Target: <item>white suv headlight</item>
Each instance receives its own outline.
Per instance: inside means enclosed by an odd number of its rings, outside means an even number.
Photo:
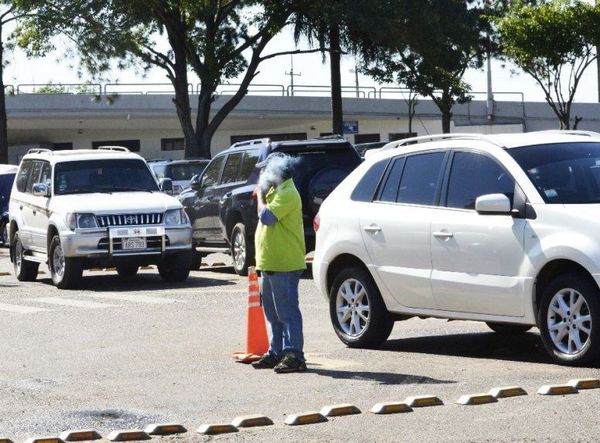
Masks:
[[[77,227],[80,228],[86,229],[87,228],[97,228],[98,226],[96,221],[96,217],[92,214],[77,214]]]
[[[187,215],[183,209],[176,209],[174,210],[170,210],[166,212],[164,217],[165,225],[169,226],[178,225],[183,225],[188,223],[188,219]]]

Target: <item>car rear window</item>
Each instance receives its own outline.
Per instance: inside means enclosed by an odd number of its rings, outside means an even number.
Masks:
[[[385,159],[374,164],[363,176],[356,186],[351,195],[351,199],[354,201],[371,202],[373,199],[376,191],[389,160]]]
[[[175,181],[184,180],[190,180],[195,175],[201,174],[207,166],[208,162],[204,163],[175,164],[167,165],[164,173],[166,177],[170,178]],[[156,168],[154,172],[158,172]]]
[[[325,144],[321,146],[317,145],[305,146],[307,145],[289,145],[276,149],[277,152],[283,152],[299,159],[294,168],[294,179],[302,182],[304,177],[308,175],[311,176],[317,171],[329,167],[334,167],[344,169],[350,172],[358,166],[362,160],[354,148],[349,144],[340,144],[340,147]]]

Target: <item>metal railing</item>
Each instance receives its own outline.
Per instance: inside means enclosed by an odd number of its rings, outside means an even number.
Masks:
[[[5,85],[5,92],[12,95],[35,94],[84,94],[109,96],[114,95],[133,95],[174,94],[174,86],[170,83],[108,83],[104,84],[82,83],[53,83],[39,84],[31,83],[29,84]],[[314,85],[296,84],[287,86],[280,84],[250,84],[247,89],[247,95],[286,96],[331,97],[331,85]],[[348,97],[372,99],[399,98],[398,94],[407,99],[411,91],[407,88],[387,86],[373,86],[341,85],[343,97]],[[494,91],[494,98],[514,96],[519,103],[525,118],[525,97],[523,92],[513,91]],[[219,85],[216,91],[217,95],[231,95],[236,93],[242,84],[236,83],[225,83]],[[188,93],[192,95],[200,93],[201,85],[188,83],[187,87]],[[487,95],[487,92],[473,91],[470,96]],[[470,103],[467,103],[468,111],[470,116]],[[421,99],[428,99],[427,97],[417,96]]]

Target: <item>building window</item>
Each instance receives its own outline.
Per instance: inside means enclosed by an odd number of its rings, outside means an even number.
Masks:
[[[389,133],[389,141],[393,141],[400,140],[413,137],[415,137],[419,134],[412,132],[407,132],[405,133]]]
[[[307,133],[284,133],[282,134],[261,134],[241,135],[237,135],[231,136],[231,144],[244,141],[256,139],[268,138],[272,141],[278,141],[301,140],[307,140]]]
[[[52,146],[52,150],[56,151],[65,150],[72,150],[73,148],[73,143],[68,142],[65,142],[61,143],[53,143]]]
[[[161,151],[173,151],[184,150],[184,138],[165,138],[161,139]]]
[[[379,142],[380,140],[380,135],[379,133],[373,134],[356,134],[355,137],[355,144],[364,143],[368,143]]]
[[[102,146],[118,146],[127,148],[133,152],[140,152],[140,139],[136,140],[120,140],[98,141],[92,141],[92,149],[97,149]]]

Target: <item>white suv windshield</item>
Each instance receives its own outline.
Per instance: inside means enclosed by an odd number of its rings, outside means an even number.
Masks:
[[[143,161],[132,159],[112,159],[110,160],[89,160],[58,163],[55,167],[54,178],[54,189],[56,195],[103,192],[158,191],[157,185],[153,177]]]
[[[566,143],[541,145],[510,149],[508,151],[524,170],[537,188],[546,203],[557,204],[575,204],[600,203],[600,143],[589,143]]]

